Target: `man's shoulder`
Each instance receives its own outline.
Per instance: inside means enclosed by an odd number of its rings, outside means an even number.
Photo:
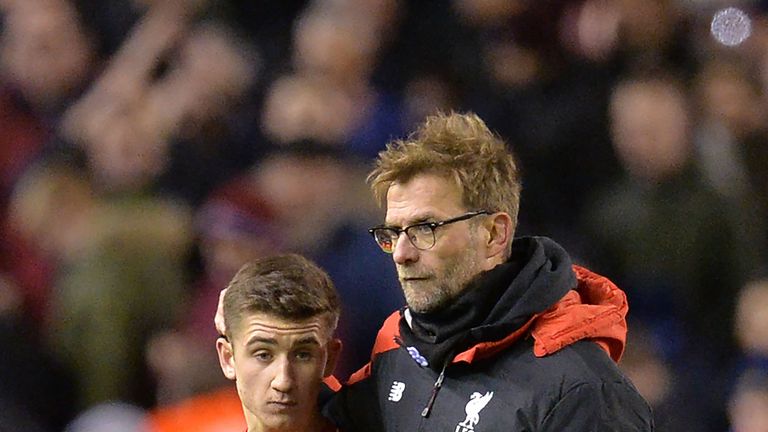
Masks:
[[[534,383],[544,387],[551,386],[560,388],[564,387],[575,387],[586,384],[616,383],[628,385],[628,381],[616,364],[597,344],[589,340],[580,340],[551,354],[539,357],[534,354],[531,341],[520,343],[500,353],[495,361],[500,372],[506,375],[524,375]]]
[[[598,411],[604,413],[608,422],[624,422],[635,413],[643,424],[652,423],[650,409],[635,387],[618,366],[597,344],[589,340],[580,340],[552,354],[540,357],[535,355],[531,347],[518,346],[503,353],[497,360],[494,375],[502,379],[512,382],[525,378],[527,384],[519,389],[521,398],[531,406],[539,407],[545,417],[554,412],[556,407],[567,406],[582,407],[579,415],[591,416]]]
[[[458,361],[447,367],[430,424],[445,426],[444,422],[461,421],[464,411],[476,393],[487,394],[496,401],[504,401],[502,405],[491,403],[484,411],[484,416],[506,426],[512,425],[510,430],[520,430],[526,425],[541,425],[548,421],[557,421],[579,415],[585,422],[601,411],[612,424],[622,425],[633,416],[644,419],[650,411],[638,393],[603,350],[595,342],[585,341],[577,342],[547,356],[538,357],[534,354],[532,338],[525,338],[490,357],[481,358],[471,362]],[[382,353],[370,370],[370,378],[347,387],[339,393],[340,397],[326,407],[326,415],[338,419],[353,418],[352,425],[365,424],[367,430],[369,425],[377,425],[385,419],[402,418],[393,422],[402,425],[419,418],[420,408],[414,411],[413,406],[425,402],[422,398],[433,390],[439,372],[422,366],[403,348]],[[558,407],[582,407],[574,412],[558,409]],[[565,427],[546,430],[570,430]],[[509,411],[509,406],[518,407]],[[625,430],[619,427],[610,430]]]

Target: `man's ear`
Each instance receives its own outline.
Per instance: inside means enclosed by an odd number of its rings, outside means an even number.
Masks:
[[[334,339],[329,340],[328,347],[327,357],[323,377],[327,377],[332,375],[338,361],[340,353],[342,349],[342,343],[340,339]]]
[[[488,232],[486,247],[487,253],[487,258],[494,257],[500,255],[504,255],[509,249],[514,229],[512,218],[505,212],[499,212],[489,215],[484,224]]]
[[[234,355],[231,343],[224,336],[217,338],[216,345],[220,366],[225,377],[231,380],[236,380],[236,375]]]

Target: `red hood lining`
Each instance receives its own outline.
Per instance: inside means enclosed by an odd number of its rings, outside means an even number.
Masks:
[[[492,356],[530,333],[534,339],[534,354],[539,357],[551,354],[582,339],[589,339],[597,343],[616,363],[620,360],[625,348],[627,330],[626,317],[628,306],[625,293],[608,279],[585,268],[573,265],[577,280],[577,286],[545,312],[535,315],[520,328],[501,340],[480,343],[456,355],[452,362],[470,362]],[[385,321],[377,337],[372,358],[381,353],[399,347],[394,338],[399,336],[400,311],[396,311]],[[370,374],[370,363],[350,377],[349,384],[357,381]]]

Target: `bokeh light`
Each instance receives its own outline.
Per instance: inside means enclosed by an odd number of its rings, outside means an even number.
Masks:
[[[746,40],[751,34],[752,28],[751,21],[748,15],[740,9],[733,7],[718,10],[714,15],[711,25],[711,32],[714,38],[720,43],[727,46],[737,46]]]

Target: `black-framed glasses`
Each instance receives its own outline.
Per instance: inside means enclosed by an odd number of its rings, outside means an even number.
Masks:
[[[435,229],[442,226],[469,219],[479,215],[489,214],[489,212],[482,210],[469,212],[459,216],[445,220],[436,222],[424,222],[415,224],[402,228],[383,226],[374,227],[368,230],[382,250],[387,253],[393,253],[395,245],[401,233],[404,232],[411,243],[416,249],[423,250],[431,249],[436,244]]]

